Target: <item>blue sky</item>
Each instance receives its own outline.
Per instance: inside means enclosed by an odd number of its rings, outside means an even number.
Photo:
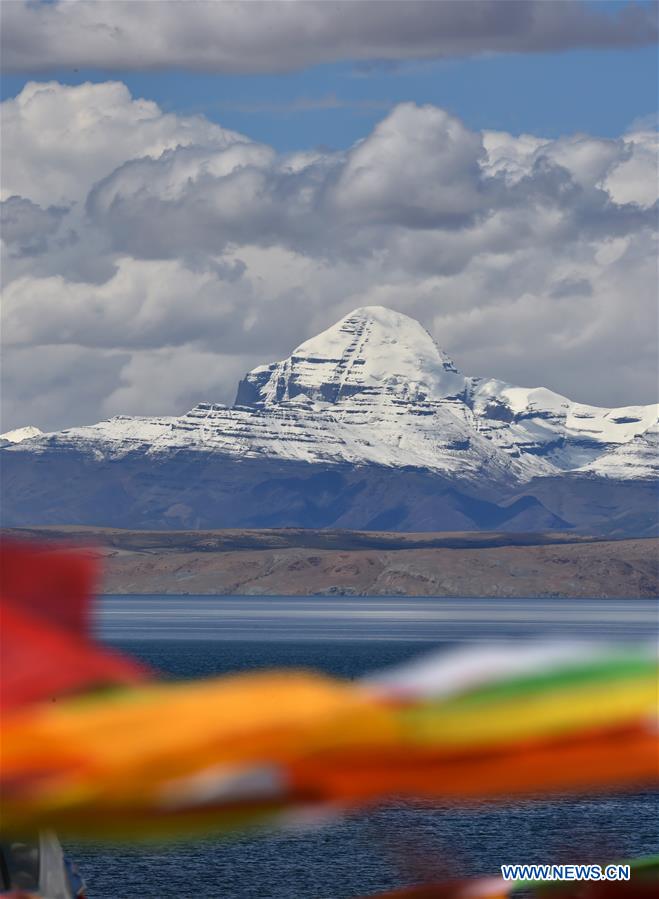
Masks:
[[[621,49],[575,50],[556,53],[512,54],[476,58],[361,66],[350,63],[333,63],[284,74],[245,74],[205,73],[175,70],[135,71],[103,71],[80,68],[3,74],[1,87],[3,99],[16,95],[28,80],[56,80],[64,84],[122,80],[135,96],[155,100],[163,110],[182,114],[201,113],[213,121],[267,143],[282,151],[321,146],[343,149],[369,133],[375,123],[398,102],[430,103],[448,109],[472,128],[505,130],[515,134],[526,132],[552,137],[581,132],[613,138],[626,130],[633,120],[655,114],[658,104],[658,67],[656,47]]]

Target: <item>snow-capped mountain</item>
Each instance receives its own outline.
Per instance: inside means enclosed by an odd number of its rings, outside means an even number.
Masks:
[[[19,443],[27,439],[42,435],[43,433],[39,428],[32,426],[25,426],[0,434],[0,443],[4,442],[13,443]]]
[[[656,475],[657,405],[607,409],[578,404],[545,388],[521,388],[493,379],[474,378],[461,373],[418,321],[380,306],[358,308],[333,326],[297,347],[286,360],[255,368],[240,382],[233,407],[202,402],[180,417],[143,418],[119,416],[95,425],[33,436],[25,442],[4,445],[4,457],[14,466],[29,458],[58,465],[74,457],[99,472],[139,468],[142,483],[148,482],[151,506],[145,520],[160,526],[171,520],[171,508],[181,507],[173,516],[190,525],[226,520],[226,508],[199,517],[185,497],[219,460],[223,460],[223,478],[238,476],[254,485],[261,483],[264,469],[283,463],[308,478],[310,472],[368,471],[379,480],[413,472],[451,491],[449,504],[463,526],[489,518],[496,524],[497,510],[476,511],[471,501],[504,502],[541,480],[570,478],[646,484]],[[351,508],[368,508],[362,527],[370,524],[388,508],[385,494],[375,501],[373,485],[356,492]],[[171,470],[174,460],[188,468],[190,483],[182,482],[178,504],[174,487],[158,484],[157,471]],[[573,523],[545,509],[542,526],[565,526]],[[121,510],[114,510],[112,522],[121,521]],[[341,523],[345,509],[329,523]],[[166,501],[159,514],[154,506]],[[305,487],[305,503],[312,502]]]
[[[544,388],[520,388],[495,379],[470,378],[462,374],[421,325],[407,316],[382,307],[360,307],[328,330],[298,347],[287,360],[252,370],[239,385],[236,403],[273,412],[292,401],[335,421],[365,425],[388,447],[395,446],[398,464],[414,464],[414,459],[402,459],[407,453],[423,455],[422,464],[430,469],[445,470],[445,447],[459,442],[466,458],[475,455],[500,464],[522,478],[580,467],[610,449],[625,443],[647,430],[657,420],[658,406],[647,406],[606,409],[579,404]],[[450,459],[447,467],[454,473],[461,469],[461,461]],[[476,435],[494,444],[489,449]],[[364,450],[365,458],[374,455],[374,450]],[[504,461],[496,450],[508,456]]]
[[[182,449],[206,452],[210,450],[241,457],[264,456],[306,462],[339,462],[420,467],[469,479],[487,476],[521,481],[566,470],[585,470],[605,474],[606,467],[592,465],[598,458],[644,434],[657,420],[657,406],[640,406],[606,409],[576,403],[545,388],[529,389],[463,375],[418,322],[388,308],[368,306],[356,310],[327,330],[297,347],[288,359],[254,369],[240,382],[234,407],[202,402],[181,417],[144,418],[119,416],[95,425],[49,434],[29,446],[34,453],[58,445],[88,446],[111,459],[138,448],[151,455]],[[626,477],[647,477],[647,464],[636,470],[635,455],[627,454]],[[40,435],[37,429],[24,429],[5,436],[16,441]]]

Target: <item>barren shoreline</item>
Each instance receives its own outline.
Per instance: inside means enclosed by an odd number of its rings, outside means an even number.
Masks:
[[[659,538],[611,540],[560,533],[411,533],[284,529],[278,530],[140,531],[72,526],[10,529],[4,533],[17,537],[82,543],[103,556],[103,580],[99,591],[106,594],[339,595],[470,597],[592,597],[645,598],[659,595]]]

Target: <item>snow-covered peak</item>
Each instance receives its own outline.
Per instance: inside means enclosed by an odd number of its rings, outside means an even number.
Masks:
[[[34,426],[27,426],[17,429],[11,430],[0,435],[0,441],[5,441],[11,443],[19,443],[25,440],[42,435],[43,433],[40,429]]]
[[[434,377],[438,369],[456,372],[452,361],[438,346],[426,329],[416,320],[400,312],[382,306],[372,305],[357,308],[323,332],[305,341],[293,351],[292,356],[301,359],[341,359],[351,352],[355,359],[361,361],[365,369],[363,375],[378,384],[393,376],[416,378],[424,374]]]
[[[328,329],[299,345],[286,360],[267,366],[260,366],[249,373],[240,385],[236,401],[238,405],[272,405],[302,396],[314,401],[335,404],[361,393],[379,393],[409,400],[438,399],[459,394],[465,388],[465,378],[419,322],[402,313],[380,306],[365,306],[356,309]]]

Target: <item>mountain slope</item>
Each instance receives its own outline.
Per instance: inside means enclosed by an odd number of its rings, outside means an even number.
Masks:
[[[655,423],[648,430],[629,441],[607,452],[588,464],[579,469],[580,472],[612,479],[638,479],[651,480],[656,479],[659,474],[659,426]]]

